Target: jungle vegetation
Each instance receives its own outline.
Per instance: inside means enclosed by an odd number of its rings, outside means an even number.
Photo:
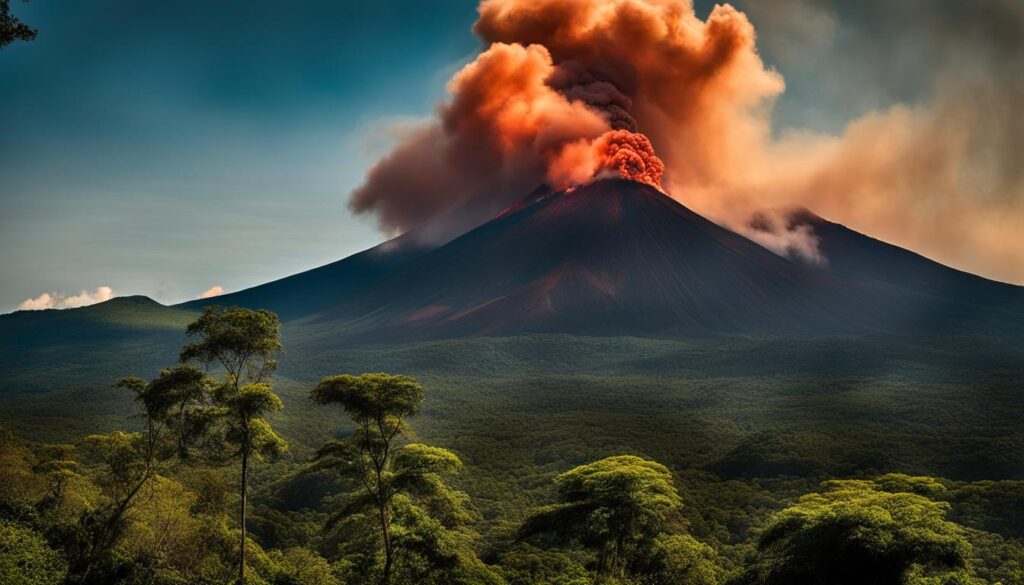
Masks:
[[[701,420],[677,428],[655,412],[634,423],[622,416],[615,440],[582,445],[542,433],[544,416],[562,417],[568,433],[583,435],[598,415],[594,401],[613,400],[596,378],[543,382],[548,389],[590,387],[589,407],[557,412],[539,405],[505,421],[481,420],[467,434],[432,445],[444,413],[422,419],[424,406],[445,384],[384,372],[345,373],[345,362],[305,389],[305,404],[295,402],[297,423],[272,385],[282,347],[277,317],[266,311],[210,307],[190,323],[178,364],[168,364],[151,379],[128,377],[110,382],[135,405],[118,430],[54,442],[29,441],[21,432],[0,431],[0,584],[351,584],[664,585],[941,584],[1024,583],[1024,482],[1005,479],[954,480],[891,469],[896,466],[804,429],[752,436],[708,465],[673,453],[705,441],[711,429]],[[615,400],[639,399],[649,383],[638,379],[619,395]],[[332,436],[310,447],[313,423],[337,429]],[[654,409],[663,398],[656,391],[645,394]]]

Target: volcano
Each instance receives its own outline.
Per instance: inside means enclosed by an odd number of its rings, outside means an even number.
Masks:
[[[620,179],[605,179],[562,192],[542,188],[479,227],[435,249],[417,248],[411,235],[319,269],[231,295],[187,304],[190,308],[212,303],[265,307],[281,312],[283,317],[325,335],[374,341],[531,333],[567,333],[589,335],[686,336],[720,334],[832,335],[871,332],[927,333],[1002,332],[1018,339],[1024,327],[1024,294],[1021,289],[962,273],[801,211],[790,221],[812,224],[831,263],[823,268],[786,259],[708,220],[648,185]]]

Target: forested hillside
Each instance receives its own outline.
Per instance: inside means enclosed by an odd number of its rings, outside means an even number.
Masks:
[[[972,357],[956,357],[967,340],[925,343],[897,338],[800,340],[712,339],[685,341],[549,336],[433,342],[402,347],[350,348],[314,355],[299,334],[277,347],[277,319],[270,313],[216,309],[175,332],[178,351],[162,352],[164,365],[125,379],[94,380],[73,394],[125,406],[123,415],[92,416],[86,401],[77,418],[88,433],[48,424],[48,440],[8,413],[0,487],[6,548],[0,554],[0,575],[14,583],[223,583],[239,579],[241,476],[245,454],[247,583],[707,583],[1022,582],[1024,498],[1016,351],[981,339],[970,340]],[[41,417],[72,418],[68,393],[44,392],[33,396]],[[267,341],[233,361],[225,351],[238,341],[231,328],[245,326],[245,338]]]

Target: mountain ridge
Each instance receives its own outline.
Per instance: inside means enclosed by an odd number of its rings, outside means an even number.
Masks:
[[[889,330],[889,323],[927,308],[928,319],[917,319],[913,331],[955,330],[959,317],[977,321],[980,312],[963,309],[964,300],[857,274],[855,269],[843,273],[806,266],[779,256],[740,235],[713,223],[652,187],[624,180],[603,180],[570,190],[531,194],[490,221],[427,253],[356,294],[300,320],[310,324],[345,323],[379,338],[438,337],[549,332],[606,335],[744,333],[851,333]],[[1001,291],[1017,313],[1024,304],[1024,289],[1000,284]],[[882,244],[847,229],[856,249]],[[971,286],[998,286],[974,276]]]
[[[482,335],[553,333],[687,337],[713,334],[822,335],[868,333],[995,333],[1024,338],[1024,287],[1000,283],[962,272],[829,221],[804,208],[790,213],[787,227],[810,226],[828,263],[823,267],[785,258],[707,219],[650,186],[621,179],[605,179],[568,190],[537,189],[485,223],[442,245],[424,246],[414,231],[333,263],[234,293],[168,306],[173,322],[213,304],[266,308],[278,313],[283,321],[307,328],[321,336],[373,342]],[[48,310],[35,317],[0,318],[0,327],[53,321]],[[93,310],[99,315],[117,304],[102,303]],[[163,306],[149,299],[150,311]]]

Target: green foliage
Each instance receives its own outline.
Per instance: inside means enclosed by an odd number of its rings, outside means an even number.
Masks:
[[[413,378],[379,373],[358,376],[342,375],[324,378],[311,393],[311,398],[322,404],[338,403],[356,426],[353,435],[346,441],[329,441],[317,451],[314,468],[332,469],[353,480],[357,487],[329,524],[342,524],[349,541],[366,543],[373,539],[373,544],[352,548],[352,566],[359,566],[366,577],[389,583],[394,579],[404,583],[497,583],[501,580],[478,560],[465,535],[454,529],[471,519],[467,509],[468,495],[448,487],[442,476],[459,472],[463,464],[454,453],[442,448],[416,443],[398,447],[396,443],[406,427],[406,418],[418,414],[424,391]],[[380,530],[377,537],[351,528],[352,521],[366,522],[372,513]],[[383,564],[378,568],[370,558],[378,547],[383,555]]]
[[[834,487],[838,489],[855,487],[859,487],[892,493],[912,493],[932,499],[937,499],[945,495],[948,487],[935,478],[892,473],[880,476],[869,481],[855,482],[850,480],[846,480],[825,482],[825,486]]]
[[[272,554],[275,567],[273,575],[269,581],[274,585],[341,585],[342,581],[337,574],[336,570],[322,557],[314,552],[300,547],[293,547],[280,551],[276,551]]]
[[[788,585],[831,583],[836,585],[870,583],[881,585],[901,585],[916,575],[934,575],[939,571],[947,571],[953,577],[965,574],[970,548],[960,527],[944,518],[950,506],[917,494],[893,489],[895,483],[914,490],[934,484],[925,478],[914,478],[885,476],[877,483],[893,491],[879,491],[875,483],[867,481],[833,481],[826,484],[827,491],[805,495],[793,506],[777,514],[759,539],[760,559],[746,579],[752,583]]]
[[[632,572],[641,575],[637,580],[638,585],[716,585],[724,576],[714,549],[686,534],[673,534],[656,536],[648,554]]]
[[[383,437],[393,436],[400,432],[402,422],[405,418],[418,414],[423,395],[422,388],[415,380],[407,376],[392,375],[384,373],[368,373],[357,376],[346,374],[327,377],[322,380],[311,393],[311,398],[319,404],[339,404],[347,415],[358,424],[373,424],[381,426],[377,433]]]
[[[204,438],[219,412],[213,407],[213,395],[217,384],[215,380],[204,372],[192,366],[180,366],[162,370],[157,378],[147,383],[136,377],[123,378],[115,386],[127,389],[136,394],[135,401],[141,405],[148,427],[159,426],[155,431],[164,431],[163,435],[155,438],[162,445],[156,445],[157,449],[173,448],[173,453],[187,458],[193,445]]]
[[[82,440],[82,450],[95,462],[102,464],[94,475],[93,480],[112,501],[122,502],[140,483],[152,475],[151,462],[147,458],[145,437],[139,433],[126,433],[119,430],[103,435],[89,435]]]
[[[264,416],[283,409],[283,404],[267,382],[277,367],[276,355],[282,350],[279,318],[270,311],[210,306],[186,328],[186,334],[198,340],[186,345],[180,352],[180,362],[195,360],[207,366],[216,362],[226,371],[226,380],[214,391],[215,401],[220,410],[222,429],[220,436],[229,457],[240,459],[241,468],[239,524],[241,528],[239,551],[239,583],[246,583],[246,552],[248,540],[246,530],[250,460],[282,454],[287,448],[287,442],[274,431]]]
[[[525,543],[520,543],[500,556],[498,564],[499,571],[509,585],[589,585],[592,580],[584,564],[584,560],[568,552],[540,549]]]
[[[503,582],[500,577],[478,559],[471,546],[469,534],[449,529],[404,494],[398,494],[392,499],[393,523],[392,540],[397,553],[394,580],[399,583],[413,583],[425,585],[497,585]]]
[[[0,0],[0,49],[18,40],[27,41],[34,40],[37,34],[37,30],[25,24],[10,13],[10,9],[9,0]]]
[[[186,328],[186,334],[199,340],[186,345],[180,352],[180,361],[184,363],[195,360],[206,365],[218,363],[227,371],[233,385],[238,386],[248,383],[258,383],[267,379],[277,368],[276,356],[282,349],[279,333],[280,321],[274,313],[264,310],[253,310],[234,307],[225,309],[218,306],[206,307],[202,314]]]
[[[964,484],[924,477],[890,474],[868,479],[828,481],[821,492],[804,496],[765,526],[764,548],[737,583],[801,583],[801,577],[784,572],[790,567],[832,567],[837,550],[855,550],[862,544],[877,554],[935,553],[947,545],[964,552],[958,565],[912,563],[897,582],[863,575],[862,563],[850,570],[864,582],[918,585],[996,583],[1015,584],[1024,576],[1024,547],[1017,541],[975,528],[961,529],[943,518],[948,508],[973,525],[995,524],[997,519],[986,512],[1014,492],[1015,482]],[[391,581],[397,585],[443,584],[578,585],[593,583],[594,548],[576,547],[590,528],[548,534],[541,544],[561,543],[561,548],[538,548],[511,538],[482,541],[474,530],[502,521],[470,514],[467,496],[441,480],[462,467],[459,459],[444,449],[416,443],[395,448],[391,478],[406,477],[408,490],[394,495],[389,507],[396,556]],[[236,575],[239,529],[228,524],[229,511],[238,504],[229,498],[236,479],[218,468],[169,465],[142,486],[110,553],[96,560],[86,581],[72,565],[67,583],[221,585]],[[42,542],[63,567],[69,566],[80,533],[91,534],[104,503],[110,501],[116,469],[131,477],[139,435],[115,433],[78,452],[66,446],[30,445],[0,431],[0,522],[34,534],[34,544],[18,544],[14,555],[28,554]],[[293,540],[286,548],[263,549],[258,541],[248,539],[247,582],[273,585],[298,583],[363,584],[382,580],[381,536],[372,499],[350,507],[332,531],[320,531],[329,514],[307,510],[284,513],[265,506],[275,502],[264,493],[258,517],[268,514]],[[735,481],[710,487],[706,476],[689,470],[676,477],[687,497],[690,529],[702,531],[701,541],[683,532],[673,513],[660,523],[662,530],[633,546],[621,573],[596,576],[603,582],[624,585],[710,584],[723,582],[723,568],[747,543],[728,544],[705,526],[716,526],[709,520],[767,496]],[[560,475],[572,477],[570,493],[615,493],[589,486],[615,486],[616,466],[593,463]],[[359,490],[326,497],[324,510],[337,510],[355,502]],[[50,490],[52,469],[74,469],[59,498]],[[655,463],[640,459],[638,475],[658,484],[664,475]],[[266,466],[258,483],[286,486],[288,481],[269,478],[281,472]],[[325,472],[312,470],[294,476],[300,487],[308,480],[322,481]],[[476,553],[482,547],[489,551],[486,565]],[[771,531],[781,531],[777,541],[766,543]],[[795,518],[798,530],[781,529]],[[438,482],[421,480],[435,474]]]
[[[0,583],[7,585],[58,585],[63,579],[67,570],[67,563],[59,552],[50,547],[42,535],[30,529],[6,520],[0,520]]]
[[[213,419],[210,398],[213,381],[199,370],[187,366],[162,371],[158,377],[148,383],[136,377],[123,378],[114,386],[132,391],[141,411],[139,416],[144,420],[145,433],[127,433],[116,431],[103,435],[90,435],[83,440],[83,451],[101,464],[92,481],[100,490],[101,497],[91,509],[83,511],[77,531],[69,543],[72,554],[72,572],[84,581],[99,567],[109,566],[116,559],[109,555],[123,535],[127,526],[126,516],[133,507],[137,497],[157,475],[165,463],[176,455],[187,456],[189,447],[203,434]]]
[[[352,512],[333,531],[321,532],[323,524],[352,500],[356,475],[302,470],[299,461],[330,437],[349,437],[356,425],[307,400],[310,386],[341,363],[351,371],[402,371],[432,390],[404,440],[448,447],[466,463],[460,474],[444,476],[447,485],[472,497],[465,523],[449,526],[436,511],[427,510],[446,530],[459,534],[511,583],[589,582],[594,556],[585,548],[538,548],[511,541],[529,510],[556,499],[555,475],[610,453],[642,453],[671,467],[686,506],[679,511],[688,533],[717,551],[718,561],[731,572],[744,569],[772,515],[831,477],[874,477],[894,471],[948,478],[933,482],[946,490],[925,494],[899,487],[951,505],[947,518],[966,527],[972,573],[990,583],[1020,584],[1024,533],[1024,395],[1019,391],[1023,348],[982,338],[914,339],[879,336],[779,340],[753,337],[681,340],[534,335],[509,338],[485,337],[377,347],[346,347],[295,323],[282,329],[288,346],[273,385],[287,409],[266,415],[267,424],[289,441],[295,456],[252,467],[250,569],[272,583],[272,571],[256,562],[255,543],[271,548],[303,547],[328,559],[344,583],[372,583],[381,561],[374,513]],[[4,372],[0,421],[33,440],[80,444],[84,434],[145,431],[142,419],[125,419],[133,411],[131,394],[108,387],[110,379],[136,372],[156,372],[176,359],[184,327],[196,314],[162,306],[112,302],[84,309],[36,313],[34,325],[11,326],[20,315],[0,316],[0,367]],[[96,482],[105,471],[101,462],[79,448],[15,441],[0,448],[0,512],[45,535],[55,550],[66,551],[66,535],[81,526],[82,510],[94,509],[106,498]],[[187,466],[171,462],[157,474],[180,482],[197,498],[190,508],[206,532],[203,562],[227,571],[225,578],[185,576],[185,582],[220,584],[230,581],[238,550],[238,469],[200,467],[212,460],[196,456]],[[116,549],[123,550],[138,521],[159,528],[158,516],[142,518],[140,500]],[[122,564],[165,568],[167,562],[118,552]],[[218,419],[209,438],[217,443],[225,421]],[[631,565],[629,573],[653,570],[653,565]],[[891,492],[879,478],[872,489]],[[669,535],[680,532],[673,520]]]
[[[649,541],[662,530],[668,517],[680,507],[682,502],[673,483],[672,475],[663,465],[635,456],[624,455],[611,457],[577,467],[556,477],[559,503],[532,515],[523,526],[520,535],[526,537],[541,533],[553,534],[566,543],[577,541],[595,551],[597,555],[596,572],[598,576],[622,576],[628,563],[632,561],[649,545]]]
[[[283,403],[273,392],[269,385],[261,383],[243,385],[235,391],[228,385],[222,386],[218,393],[219,399],[218,403],[225,408],[224,425],[222,438],[230,450],[230,456],[260,459],[278,456],[287,450],[287,442],[276,433],[264,417],[268,414],[284,409]]]
[[[448,527],[470,521],[471,517],[467,510],[469,499],[465,493],[450,488],[443,479],[444,475],[458,473],[462,468],[462,461],[453,453],[443,448],[421,444],[409,444],[395,451],[390,479],[389,491],[396,494],[404,494],[415,499],[417,504],[427,509],[433,517],[439,519]]]

